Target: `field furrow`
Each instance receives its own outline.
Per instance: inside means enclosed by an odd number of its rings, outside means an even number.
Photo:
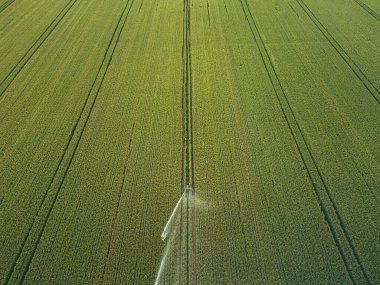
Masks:
[[[368,276],[349,235],[346,228],[337,206],[324,179],[315,159],[311,152],[310,147],[298,122],[274,67],[267,49],[262,39],[262,37],[252,14],[247,6],[243,7],[245,16],[251,20],[255,28],[250,27],[261,55],[269,77],[281,108],[283,114],[298,150],[312,184],[313,184],[313,189],[324,217],[328,225],[335,243],[341,255],[352,282],[356,283],[355,279],[352,272],[355,265],[350,265],[348,257],[343,248],[342,243],[348,243],[347,247],[350,249],[360,271],[364,278],[365,282],[369,283]],[[343,242],[339,237],[337,232],[343,231]],[[320,191],[326,192],[326,198],[321,195]],[[249,17],[247,14],[245,9],[248,9]],[[336,218],[330,218],[336,214]],[[330,213],[327,208],[331,208]],[[282,101],[279,96],[283,97]],[[325,206],[330,203],[329,207]],[[334,226],[334,219],[336,221]],[[364,281],[362,279],[360,283]]]
[[[1,1],[0,4],[0,13],[2,13],[6,8],[12,4],[15,0],[4,0],[6,1]]]
[[[30,59],[38,49],[45,41],[70,10],[76,2],[78,0],[73,0],[68,3],[53,21],[49,25],[45,30],[33,44],[17,63],[7,75],[0,84],[0,96],[2,96],[6,90]]]
[[[372,189],[378,183],[371,179],[375,178],[369,169],[379,167],[376,158],[358,148],[358,141],[366,145],[367,151],[371,146],[371,137],[373,133],[363,132],[354,125],[358,122],[357,118],[349,118],[353,108],[346,105],[347,101],[339,100],[339,94],[343,94],[342,90],[331,91],[338,108],[330,110],[326,104],[322,109],[315,107],[325,100],[319,96],[314,104],[309,95],[307,103],[294,98],[295,94],[312,94],[310,90],[294,90],[302,85],[292,82],[290,75],[294,78],[298,78],[298,71],[292,74],[288,68],[285,75],[285,65],[281,61],[280,51],[269,41],[268,46],[270,56],[275,61],[277,72],[281,81],[285,82],[284,87],[288,95],[289,101],[299,122],[300,127],[303,131],[314,159],[317,163],[320,175],[324,181],[322,186],[326,189],[327,199],[332,207],[330,212],[337,216],[336,224],[340,227],[345,238],[351,251],[352,259],[356,261],[360,273],[353,277],[359,279],[359,282],[373,283],[370,272],[374,269],[367,268],[372,263],[364,261],[373,259],[368,256],[369,252],[363,250],[368,247],[368,242],[373,243],[375,251],[377,236],[367,237],[366,245],[360,243],[364,238],[362,234],[364,229],[369,232],[374,225],[376,213],[375,207],[368,210],[367,205],[375,203],[377,195]],[[323,136],[324,146],[317,143],[322,139],[321,135],[312,124],[306,125],[306,117],[317,125],[320,131],[324,130],[325,134],[331,133],[332,128],[336,130],[336,136]],[[312,58],[310,53],[301,54],[299,49],[294,49],[294,57],[287,54],[288,59],[296,57],[312,64]],[[264,26],[264,32],[270,32],[262,15],[259,5],[254,5],[254,10]],[[372,125],[376,129],[376,118],[379,114],[374,111],[369,118],[360,118],[367,124]],[[365,215],[369,218],[366,224],[354,222],[353,216],[359,217]],[[325,164],[330,152],[330,158],[333,152],[340,159],[334,163]],[[320,86],[334,86],[334,81],[326,78]],[[357,177],[358,181],[347,179],[343,173],[351,169],[348,175]],[[352,133],[351,138],[343,142],[341,140],[347,131]],[[348,212],[346,206],[352,203],[356,204]],[[336,120],[323,121],[323,118],[330,118],[336,116]],[[349,168],[353,161],[360,162],[353,168]],[[357,184],[360,179],[364,187],[357,188]],[[337,73],[343,78],[350,74],[344,73]],[[345,121],[347,127],[342,127],[340,121]],[[373,181],[373,187],[365,181]],[[364,198],[363,192],[368,194],[368,199]],[[315,64],[313,68],[317,69],[319,65]],[[282,27],[286,28],[285,23],[281,23]],[[366,106],[371,106],[368,100]],[[304,82],[309,81],[306,76]],[[348,196],[347,189],[351,190]],[[349,119],[352,123],[347,125]],[[319,57],[322,62],[324,57]],[[373,274],[372,279],[377,277]],[[311,115],[315,111],[315,116]],[[352,215],[353,210],[356,214]]]
[[[368,6],[366,4],[359,0],[355,0],[355,2],[363,8],[367,13],[373,17],[378,21],[380,21],[380,15],[378,14]]]
[[[11,114],[20,107],[31,112],[25,112],[25,118],[19,118],[19,123],[24,125],[24,129],[16,129],[12,116],[8,116],[1,130],[4,134],[2,142],[2,156],[1,165],[3,205],[9,206],[17,202],[17,207],[21,209],[20,214],[24,217],[24,221],[11,231],[4,233],[2,239],[8,243],[12,242],[3,250],[11,250],[3,262],[4,266],[3,270],[7,270],[6,281],[14,278],[22,280],[23,276],[21,272],[27,270],[29,261],[35,252],[32,248],[36,247],[46,222],[46,217],[51,212],[57,192],[51,191],[52,185],[64,175],[65,170],[61,171],[61,166],[71,162],[70,153],[76,149],[76,140],[83,131],[80,124],[86,124],[85,114],[89,111],[94,102],[89,100],[97,91],[93,88],[99,88],[99,81],[103,81],[99,75],[103,77],[112,55],[106,51],[114,49],[116,37],[112,37],[107,47],[103,46],[107,53],[99,58],[100,65],[97,75],[98,80],[91,79],[91,74],[87,75],[90,80],[80,81],[78,85],[70,87],[78,90],[75,94],[82,89],[83,96],[76,96],[71,100],[67,99],[63,105],[61,98],[62,93],[57,92],[55,101],[50,96],[48,88],[44,96],[30,97],[36,91],[26,77],[31,75],[27,73],[21,77],[26,86],[21,89],[22,93],[17,93],[17,86],[8,90],[1,104],[2,113]],[[57,133],[57,130],[40,129],[39,126],[46,124],[50,125],[51,121],[69,116],[67,127],[61,129],[61,140],[57,140],[50,150],[34,154],[34,158],[38,160],[39,167],[47,167],[51,170],[41,177],[36,176],[28,164],[23,165],[25,170],[12,173],[15,168],[9,166],[18,162],[17,157],[22,157],[33,150],[36,146],[29,142],[49,140],[52,134]],[[75,35],[75,29],[83,28],[83,22],[92,18],[94,9],[101,9],[105,7],[95,6],[95,1],[84,4],[70,20],[77,21],[76,25],[70,26],[71,31],[66,31],[69,26],[65,26],[58,37],[66,37],[70,41],[70,34]],[[94,22],[95,26],[88,25],[89,31],[98,24],[105,28],[98,30],[102,33],[106,32],[107,28],[117,24],[110,18],[106,26],[100,16]],[[92,51],[83,42],[77,41],[82,48],[76,51],[76,56],[72,53],[71,60],[77,60],[82,56],[83,52],[87,53]],[[78,71],[86,75],[88,65],[84,64],[82,68],[73,67],[71,74],[67,69],[62,70],[69,80]],[[2,223],[6,223],[12,213],[9,208],[3,208],[1,213]],[[65,83],[58,71],[58,81],[50,80],[50,87],[55,88],[60,84]],[[67,64],[66,58],[55,57],[55,67]],[[45,55],[57,52],[53,43],[46,47]],[[33,185],[37,191],[32,193],[23,191],[20,185],[27,187]],[[117,13],[118,5],[109,5],[107,13],[113,11]],[[56,108],[57,104],[62,106],[61,111],[52,113],[49,108]],[[15,235],[15,239],[7,239],[6,235]],[[87,44],[92,45],[93,38],[89,37]],[[50,66],[39,70],[50,72]],[[87,19],[81,14],[85,11],[89,14]],[[92,48],[93,52],[100,53],[102,52]],[[16,195],[13,189],[18,184]],[[29,109],[25,109],[25,102],[29,105]],[[24,208],[25,203],[33,206]],[[16,100],[21,96],[25,101]],[[14,104],[14,99],[22,104]],[[56,148],[63,151],[57,153]],[[72,41],[75,47],[75,37]],[[81,132],[76,132],[78,124],[78,128]],[[20,232],[16,236],[15,230]],[[95,67],[97,62],[92,61]],[[25,91],[29,87],[30,92]],[[15,144],[14,140],[15,136],[17,140]],[[85,89],[89,90],[84,94]],[[6,264],[10,264],[7,269]],[[94,79],[96,74],[94,70]],[[58,176],[56,180],[52,179]]]
[[[0,46],[1,64],[3,67],[0,71],[0,96],[4,93],[6,89],[36,51],[45,41],[72,7],[77,2],[73,0],[55,1],[53,4],[48,1],[22,1],[17,1],[17,5],[12,6],[12,11],[5,13],[0,16]],[[16,33],[19,37],[13,37]]]
[[[180,214],[180,222],[179,245],[180,249],[179,274],[179,284],[189,284],[196,283],[197,278],[196,261],[196,210],[195,206],[196,196],[195,186],[194,165],[193,134],[193,120],[192,111],[193,107],[192,90],[191,38],[190,29],[191,31],[191,8],[190,1],[183,0],[183,24],[182,63],[182,155],[181,197],[184,196],[184,200],[181,201]]]
[[[343,58],[346,57],[346,59],[354,69],[355,73],[362,73],[362,77],[365,75],[364,81],[368,86],[370,81],[374,89],[370,92],[376,91],[375,95],[378,97],[379,93],[380,83],[378,77],[378,72],[379,60],[376,55],[380,52],[379,48],[380,36],[379,38],[380,28],[380,23],[370,16],[353,1],[333,1],[329,2],[324,5],[317,1],[311,0],[303,0],[303,4],[300,0],[301,7],[309,14],[312,21],[314,20],[316,26],[320,26],[320,30],[328,37],[332,44],[338,47]]]
[[[79,116],[71,132],[57,167],[39,206],[38,210],[20,248],[20,249],[10,270],[9,279],[5,281],[8,282],[11,276],[20,257],[26,245],[29,241],[31,249],[26,259],[22,270],[22,274],[19,282],[23,282],[28,271],[38,245],[42,236],[48,220],[59,194],[76,152],[86,126],[95,104],[96,100],[110,64],[121,33],[122,32],[133,3],[133,1],[127,1],[120,16],[104,55],[103,60]],[[30,237],[31,230],[34,230],[38,233],[36,237]],[[46,198],[49,192],[52,193],[53,198],[47,202]],[[38,220],[42,220],[41,226],[36,226]],[[53,189],[55,185],[58,185],[57,189]],[[41,227],[38,229],[34,229],[36,227]],[[89,111],[85,112],[86,108]]]
[[[322,34],[323,34],[326,39],[332,46],[347,64],[353,72],[363,84],[371,95],[375,99],[377,103],[380,103],[380,94],[379,90],[368,78],[362,70],[352,59],[329,31],[325,27],[305,3],[303,0],[296,0],[297,2]],[[380,24],[379,27],[380,29]]]
[[[175,203],[180,186],[180,171],[181,125],[181,62],[180,39],[171,46],[165,45],[170,49],[165,53],[152,57],[142,56],[151,52],[150,46],[160,50],[162,44],[181,35],[179,31],[181,14],[166,23],[166,30],[171,33],[160,33],[160,27],[154,24],[165,16],[169,7],[164,2],[157,6],[158,2],[146,0],[142,8],[143,14],[138,12],[140,3],[129,3],[131,10],[105,77],[83,134],[62,185],[58,181],[52,184],[52,190],[61,187],[25,279],[26,283],[56,283],[66,277],[66,272],[74,272],[66,282],[112,283],[135,284],[139,282],[149,283],[154,279],[162,252],[162,245],[159,238],[164,222],[170,210],[170,201]],[[146,84],[136,84],[136,79],[143,75],[148,77]],[[66,257],[72,262],[62,261],[61,250],[68,253]],[[86,248],[86,254],[76,251],[79,244]],[[158,70],[168,70],[160,76],[156,76]],[[55,268],[60,268],[54,275],[48,274]],[[181,9],[180,4],[173,10],[177,12]],[[168,168],[157,167],[160,162]],[[77,229],[85,225],[79,235]],[[174,63],[179,69],[171,70]],[[42,274],[38,273],[41,268],[46,268]],[[155,22],[151,22],[149,17],[154,17]],[[147,243],[155,247],[142,246]],[[173,89],[172,80],[177,83]],[[126,65],[115,64],[121,61]],[[121,116],[114,116],[116,111]],[[89,172],[95,175],[89,177]],[[52,251],[46,248],[58,249]]]
[[[238,41],[231,32],[226,39],[219,38],[223,33],[217,32],[217,28],[229,31],[227,27],[221,25],[222,19],[209,29],[206,21],[201,21],[203,13],[208,12],[199,8],[197,15],[199,19],[195,19],[197,34],[204,34],[203,43],[196,39],[198,49],[194,48],[194,86],[193,97],[196,102],[194,110],[195,148],[195,171],[197,179],[197,193],[206,195],[206,201],[221,203],[217,206],[213,204],[207,212],[198,211],[198,235],[197,248],[198,264],[218,264],[219,267],[199,268],[199,279],[203,285],[212,282],[218,284],[225,280],[230,283],[246,284],[259,283],[271,284],[285,282],[297,283],[312,277],[308,276],[298,276],[289,264],[281,263],[282,259],[287,259],[286,250],[294,250],[298,260],[307,255],[305,251],[307,247],[302,247],[302,238],[298,240],[296,232],[286,240],[286,229],[292,226],[289,220],[284,222],[283,228],[279,227],[279,217],[275,209],[267,208],[264,214],[256,208],[258,196],[270,206],[274,201],[274,197],[267,194],[266,187],[275,188],[275,182],[262,175],[267,172],[274,174],[291,173],[292,168],[280,165],[273,169],[274,165],[268,169],[266,164],[272,159],[257,152],[266,148],[274,152],[269,143],[268,137],[271,133],[261,134],[264,138],[253,136],[250,140],[252,146],[246,150],[247,161],[239,163],[232,156],[241,157],[242,150],[240,145],[244,140],[238,133],[250,133],[259,135],[266,129],[263,125],[265,114],[261,109],[269,107],[269,99],[279,112],[270,111],[279,123],[274,124],[273,131],[279,129],[278,124],[288,126],[289,122],[288,114],[284,117],[283,100],[279,101],[276,95],[278,87],[274,87],[273,70],[266,55],[264,46],[255,42],[251,34],[251,42],[247,40],[247,36],[241,36]],[[293,127],[285,127],[282,132],[282,141],[287,140],[289,144],[287,149],[302,166],[304,157],[299,156],[299,145],[294,144]],[[232,26],[236,28],[239,24],[243,33],[250,33],[248,16],[240,6],[240,11],[236,8]],[[319,215],[324,216],[315,198],[313,190],[315,186],[313,181],[308,181],[309,194],[303,193],[303,201]],[[244,69],[253,68],[261,74],[261,80],[245,85],[247,89],[244,93],[239,91],[237,82],[250,82]],[[329,227],[323,223],[318,225],[323,229],[324,237],[323,242],[328,242],[335,254],[339,255],[339,250],[335,248],[335,243],[329,232]],[[225,9],[221,9],[214,3],[212,18],[224,17]],[[326,275],[315,264],[311,261],[312,275],[317,276]],[[207,237],[201,232],[214,232],[218,239],[220,249],[215,246],[212,237]],[[259,216],[249,221],[241,214],[249,211],[258,212]],[[214,53],[206,55],[201,54],[206,50],[202,45],[214,45],[220,46],[210,48]],[[331,279],[349,278],[349,273],[344,277],[329,271]],[[294,173],[300,180],[307,179],[309,170],[299,176],[294,168]],[[280,203],[285,206],[281,212],[286,211],[286,204],[292,202],[284,197]],[[234,59],[238,57],[245,60],[227,61],[230,72],[225,72],[227,59]],[[206,69],[210,80],[201,78],[198,74],[204,74]],[[251,108],[240,104],[245,100],[252,103]],[[279,265],[276,269],[268,260],[276,260]],[[243,178],[239,175],[240,171],[251,174]],[[251,237],[246,232],[255,233],[256,237],[253,242]],[[228,78],[226,74],[232,74],[241,80]],[[264,242],[260,234],[272,239]],[[227,146],[218,145],[218,141],[223,141]],[[293,249],[291,240],[299,246]],[[224,172],[226,177],[215,179]],[[276,161],[276,154],[268,154]],[[260,242],[265,243],[255,247],[251,246]],[[260,140],[266,141],[268,145],[263,145]],[[247,165],[244,171],[240,170],[243,165]],[[214,92],[205,91],[205,86]],[[242,97],[233,94],[248,94]],[[251,120],[256,123],[242,123]],[[207,279],[218,275],[217,279]],[[250,92],[256,101],[249,97]],[[249,164],[253,167],[247,172]],[[222,153],[231,154],[222,157]],[[236,254],[227,254],[231,250]],[[342,260],[339,267],[345,265]],[[260,42],[260,35],[255,35]],[[211,87],[210,82],[217,83]],[[222,107],[228,105],[230,110]],[[241,259],[233,259],[237,255]],[[298,193],[296,187],[293,192]]]

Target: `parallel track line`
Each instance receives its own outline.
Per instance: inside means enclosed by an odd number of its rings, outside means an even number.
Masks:
[[[368,91],[375,101],[380,104],[379,94],[380,94],[379,90],[376,87],[370,80],[362,70],[349,55],[334,37],[314,14],[303,0],[295,0],[311,21],[321,33],[327,41],[334,49],[344,61],[355,75],[360,81]]]
[[[330,230],[336,246],[341,256],[352,283],[356,284],[341,243],[338,237],[335,227],[331,218],[323,201],[309,166],[306,160],[305,155],[295,133],[296,130],[300,135],[302,140],[302,144],[306,147],[307,152],[306,154],[311,160],[316,171],[317,171],[318,177],[324,188],[329,201],[339,222],[339,226],[343,232],[345,238],[349,245],[361,271],[368,284],[371,284],[364,268],[360,260],[356,250],[349,235],[343,220],[339,212],[336,204],[318,166],[307,141],[291,106],[281,82],[273,64],[266,46],[259,31],[259,30],[247,3],[245,2],[247,9],[241,0],[239,0],[252,34],[254,38],[271,84],[274,90],[280,107],[300,156],[306,169],[319,205]],[[255,27],[253,28],[248,18],[248,13]],[[285,104],[283,104],[280,98],[280,94],[285,100]],[[286,114],[285,108],[289,110],[291,117]],[[296,126],[294,130],[291,123],[291,119],[295,124]],[[264,50],[262,51],[258,39],[259,38]],[[265,59],[264,54],[265,53],[268,63],[267,64]],[[280,90],[276,89],[276,82]],[[271,74],[270,69],[274,75],[274,78]]]
[[[70,0],[43,32],[32,45],[22,57],[11,70],[5,78],[1,81],[0,86],[0,97],[2,96],[18,75],[23,69],[32,57],[48,38],[65,17],[75,4],[78,0]]]
[[[70,157],[57,191],[56,191],[45,218],[39,232],[31,253],[27,261],[19,284],[23,283],[30,266],[35,253],[53,208],[61,190],[67,174],[77,150],[85,129],[91,115],[99,93],[111,62],[117,45],[134,1],[134,0],[126,1],[127,2],[115,28],[94,81],[91,87],[81,111],[81,112],[73,128],[52,178],[31,224],[26,234],[15,258],[5,280],[4,284],[8,284],[13,274],[15,268],[33,228],[36,223],[37,218],[42,209],[48,195],[49,191],[63,164],[64,158],[68,152],[69,146],[74,145],[74,149]],[[78,131],[79,133],[76,143],[73,139],[77,129],[77,127],[82,118],[85,116],[83,127]],[[84,111],[89,103],[90,95],[95,91],[95,95],[89,109],[88,114],[84,115]],[[127,9],[130,1],[133,1],[128,10]],[[122,21],[123,17],[126,13],[125,19]],[[98,88],[94,89],[98,82]],[[113,40],[116,39],[114,44],[112,45]],[[102,73],[102,68],[105,71]]]
[[[15,0],[10,0],[4,3],[0,6],[0,13],[1,13],[12,4]]]
[[[183,251],[186,251],[186,284],[190,284],[190,250],[192,250],[192,275],[193,283],[196,283],[196,236],[195,223],[196,221],[195,214],[194,161],[193,141],[192,104],[192,79],[191,56],[190,19],[190,0],[183,0],[183,34],[182,57],[182,143],[182,167],[181,190],[181,196],[186,188],[187,189],[186,198],[186,206],[181,203],[180,230],[180,257],[179,284],[182,284],[183,280],[183,274],[182,270],[183,264]],[[186,246],[183,250],[183,244],[182,237],[184,233],[183,224],[184,220],[186,223]],[[192,208],[192,219],[190,219],[190,207]],[[192,238],[190,247],[190,229]],[[186,213],[183,212],[184,205],[186,208]],[[190,205],[190,198],[194,202]],[[192,192],[191,197],[189,191]]]
[[[186,161],[185,157],[186,141],[186,126],[185,122],[186,118],[186,73],[186,59],[185,55],[186,51],[185,44],[186,15],[185,10],[185,3],[184,1],[183,12],[183,16],[182,27],[183,29],[182,34],[183,38],[182,49],[182,145],[181,152],[182,150],[181,171],[181,183],[180,196],[182,197],[185,187],[185,177]],[[180,223],[179,246],[179,285],[183,285],[183,271],[182,273],[183,267],[183,231],[184,211],[183,200],[181,201],[180,218]]]
[[[362,8],[370,15],[378,21],[380,21],[380,15],[376,12],[363,2],[360,0],[353,0]]]
[[[133,135],[135,126],[135,123],[133,123],[130,135],[130,138],[128,146],[128,152],[124,161],[123,170],[123,175],[121,184],[119,188],[116,207],[115,210],[112,220],[110,233],[109,234],[107,249],[105,260],[103,267],[101,278],[102,282],[104,282],[104,278],[106,270],[107,261],[109,260],[109,256],[111,249],[112,241],[112,237],[113,239],[116,229],[116,223],[118,215],[119,215],[120,209],[121,200],[127,175],[128,167],[132,152],[131,148]]]

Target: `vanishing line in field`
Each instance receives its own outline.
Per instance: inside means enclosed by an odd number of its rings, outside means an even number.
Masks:
[[[209,5],[209,1],[207,0],[207,8],[208,16],[208,20],[209,26],[211,23],[210,11],[209,7],[210,9]]]
[[[0,6],[0,13],[1,13],[12,4],[15,0],[9,0],[7,1]]]
[[[313,187],[313,191],[317,199],[318,204],[324,216],[336,246],[341,256],[347,272],[352,283],[356,285],[356,282],[339,238],[332,219],[328,211],[324,201],[316,183],[318,182],[322,185],[326,195],[326,203],[330,204],[340,227],[343,233],[344,238],[352,252],[361,273],[366,281],[367,284],[371,284],[365,269],[354,246],[346,228],[337,206],[334,200],[311,151],[310,147],[300,126],[284,89],[279,78],[270,56],[269,52],[263,40],[259,29],[246,0],[244,4],[242,0],[239,0],[246,19],[257,47],[278,102],[282,113],[286,122],[302,161],[307,171],[308,177]],[[314,177],[313,173],[316,173],[316,177]],[[298,141],[297,137],[301,138]]]
[[[380,104],[379,94],[380,92],[368,78],[358,65],[354,61],[339,43],[334,37],[326,28],[322,23],[311,10],[303,0],[295,0],[308,17],[328,42],[340,56],[349,67],[351,70],[361,82],[378,104]]]
[[[226,0],[223,0],[225,9],[227,16],[229,16],[229,14],[226,3]]]
[[[78,0],[70,0],[48,26],[33,44],[11,70],[5,78],[1,81],[0,86],[0,96],[2,96],[18,75],[25,66],[36,52],[42,45],[47,39],[50,35],[61,22],[71,9]]]
[[[107,250],[105,259],[108,261],[112,242],[112,238],[113,238],[116,227],[116,222],[118,215],[120,211],[120,205],[121,199],[123,192],[124,187],[128,168],[128,165],[132,152],[131,146],[132,142],[133,135],[134,133],[135,123],[133,123],[131,131],[130,138],[128,146],[128,152],[124,161],[123,171],[123,175],[121,184],[119,188],[117,202],[111,225],[111,229],[108,240]],[[103,269],[101,277],[102,282],[104,282],[104,277],[106,269],[107,262],[104,262]]]
[[[192,127],[192,85],[191,62],[190,27],[190,5],[189,0],[183,0],[182,35],[182,104],[181,108],[182,118],[182,133],[181,156],[181,174],[180,197],[178,204],[180,213],[179,220],[179,256],[178,281],[180,285],[183,284],[184,273],[186,277],[186,284],[190,283],[189,242],[189,190],[194,184],[194,164],[193,160]],[[173,217],[177,210],[176,206],[164,229],[161,239],[165,240]],[[156,285],[159,282],[162,272],[166,256],[165,252],[156,278]],[[195,229],[194,220],[192,224],[193,230],[193,255],[195,260]],[[186,252],[185,260],[186,264],[185,268],[186,272],[183,272],[183,264],[184,260],[183,251]],[[192,194],[195,200],[195,191],[193,187]],[[186,204],[184,205],[183,199],[186,195]],[[186,241],[182,240],[185,233],[186,235]],[[186,213],[183,212],[186,207]],[[196,274],[194,269],[193,274]],[[184,249],[184,242],[186,243]]]
[[[23,240],[16,256],[6,277],[4,284],[9,284],[12,276],[18,263],[24,248],[27,242],[30,238],[33,227],[36,225],[38,216],[42,215],[42,224],[34,241],[31,241],[33,249],[27,258],[25,262],[21,267],[22,274],[18,283],[22,283],[24,280],[29,269],[35,253],[42,236],[48,220],[61,190],[69,169],[73,160],[86,127],[95,105],[96,101],[110,65],[117,45],[133,4],[135,0],[128,0],[119,18],[107,47],[96,76],[90,89],[78,118],[71,132],[63,152],[47,189],[42,199],[38,209],[30,226]],[[58,187],[54,194],[50,205],[46,205],[48,209],[46,214],[40,214],[47,199],[49,191],[53,186],[57,179]],[[58,183],[59,172],[63,172],[62,177]],[[82,127],[78,127],[83,118],[84,121]],[[67,165],[64,164],[66,156],[68,160]],[[86,113],[87,106],[89,110]],[[72,149],[70,154],[68,150]],[[93,97],[91,102],[90,97]]]
[[[193,139],[192,98],[192,78],[191,55],[191,50],[190,19],[191,15],[190,10],[190,0],[184,0],[183,5],[183,34],[182,57],[182,144],[182,164],[181,187],[181,197],[186,192],[187,197],[186,202],[186,249],[186,284],[190,284],[190,268],[192,268],[192,277],[193,283],[196,283],[196,234],[195,230],[196,226],[195,211],[195,191]],[[182,242],[184,216],[183,205],[183,201],[181,201],[180,216],[180,241],[179,262],[179,284],[182,284],[183,272],[182,274],[183,252],[183,240]],[[191,193],[194,203],[192,203],[192,220],[190,220],[190,215],[189,190],[187,189],[192,189]],[[191,222],[192,240],[191,244],[192,252],[192,266],[190,266],[190,224]]]
[[[360,0],[353,0],[362,8],[370,15],[378,21],[380,21],[380,15],[376,13],[376,12],[363,2]]]

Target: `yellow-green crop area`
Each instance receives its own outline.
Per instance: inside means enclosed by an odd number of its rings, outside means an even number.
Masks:
[[[206,284],[380,284],[380,2],[375,0],[8,0],[0,0],[0,284]]]

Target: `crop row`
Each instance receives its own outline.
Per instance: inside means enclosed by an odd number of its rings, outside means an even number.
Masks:
[[[210,2],[209,9],[204,5],[196,10],[192,40],[194,55],[194,98],[196,102],[194,110],[196,172],[198,195],[205,195],[211,202],[218,203],[220,208],[215,214],[198,213],[198,260],[200,281],[210,282],[209,276],[219,276],[236,283],[260,282],[267,283],[283,280],[294,283],[316,278],[322,282],[326,275],[340,283],[345,278],[368,283],[378,278],[373,266],[374,255],[369,258],[365,240],[375,243],[376,237],[366,238],[361,234],[364,229],[370,234],[377,210],[364,208],[378,194],[373,190],[379,182],[373,171],[378,167],[375,159],[361,149],[363,145],[371,150],[376,134],[361,133],[358,124],[376,127],[376,104],[353,72],[297,3],[283,4],[278,1],[258,2],[231,1],[226,5]],[[321,243],[332,246],[331,253],[344,256],[338,264],[327,261],[322,252],[315,253]],[[367,113],[366,118],[360,118],[356,101],[360,101]],[[305,244],[302,235],[311,234],[310,245]],[[254,251],[270,249],[267,258]],[[217,232],[218,242],[204,232]],[[260,228],[258,218],[264,221],[261,226],[263,233],[254,230],[255,225]],[[297,177],[301,182],[289,184],[289,177]],[[270,125],[268,116],[273,116],[280,121]],[[254,232],[262,237],[252,241],[250,235]],[[348,125],[343,126],[338,114],[344,114],[344,120]],[[281,148],[291,154],[275,155]],[[270,127],[277,136],[268,139]],[[303,225],[302,222],[313,223],[318,229]],[[246,164],[236,162],[246,156]],[[323,234],[323,238],[313,235],[313,231]],[[362,68],[368,53],[362,55]],[[353,210],[356,214],[350,215],[345,209]],[[211,17],[211,27],[207,21],[209,12]],[[306,208],[302,212],[299,203],[303,203]],[[328,275],[324,264],[330,264]],[[297,192],[302,188],[310,194]],[[246,219],[250,212],[253,222]],[[350,82],[349,86],[335,82]],[[341,135],[348,139],[343,144]],[[364,198],[364,203],[353,202]],[[342,191],[344,183],[349,190]],[[257,273],[247,274],[255,268]],[[249,177],[241,178],[240,172]],[[292,160],[298,156],[298,164]],[[219,264],[215,267],[202,265]],[[265,213],[257,212],[255,206]],[[349,176],[359,179],[354,182]],[[338,159],[330,161],[329,156]],[[258,165],[253,170],[250,165]],[[364,216],[372,217],[365,221]],[[228,252],[231,247],[231,254],[222,254]],[[244,137],[248,142],[243,145]],[[260,245],[252,248],[253,243]]]
[[[74,13],[70,17],[70,22],[60,26],[59,32],[32,57],[30,66],[24,68],[7,91],[1,105],[2,112],[8,116],[1,130],[4,135],[3,146],[5,150],[1,166],[3,180],[2,189],[4,209],[1,216],[2,224],[13,229],[4,233],[3,239],[8,245],[7,259],[4,259],[6,274],[2,275],[6,282],[24,279],[48,218],[55,202],[58,192],[55,187],[60,184],[66,171],[62,166],[70,162],[70,157],[65,156],[67,152],[75,150],[75,145],[70,144],[72,138],[77,139],[78,135],[75,131],[85,107],[89,110],[87,102],[90,95],[83,92],[90,89],[95,84],[89,80],[94,79],[102,57],[96,56],[100,61],[90,58],[83,62],[84,54],[100,54],[106,50],[107,46],[103,39],[95,45],[96,41],[102,38],[115,23],[108,13],[118,13],[116,5],[111,5],[100,7],[94,2],[86,2],[78,6]],[[77,37],[79,31],[93,34],[85,41]],[[19,214],[22,218],[16,228],[8,222],[14,219],[19,220]],[[94,10],[107,8],[98,17],[94,17]],[[77,76],[83,78],[76,84],[72,84],[72,78]],[[61,44],[66,41],[71,46],[72,50],[68,50]],[[37,84],[30,84],[32,78],[41,78]],[[33,170],[42,168],[50,169],[44,172]],[[101,67],[107,64],[105,57],[102,62]],[[41,57],[45,60],[49,57],[51,61],[41,61]],[[13,100],[21,98],[16,105]],[[19,138],[16,142],[12,141],[15,136]],[[67,63],[71,65],[70,69],[66,69]],[[93,24],[83,25],[87,21]],[[55,72],[51,74],[53,64]],[[25,162],[25,156],[30,158]],[[32,206],[25,207],[26,203]],[[92,32],[97,30],[98,34]],[[23,124],[23,128],[18,127]]]

